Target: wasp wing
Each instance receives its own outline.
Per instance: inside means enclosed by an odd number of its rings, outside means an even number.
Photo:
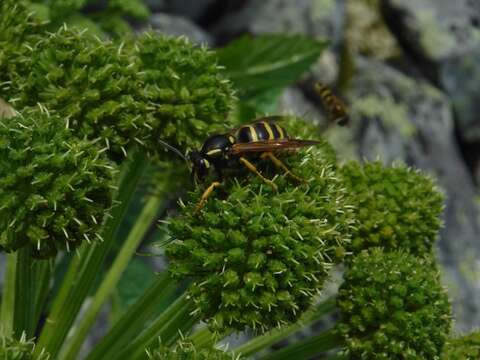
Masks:
[[[268,152],[282,151],[299,149],[299,148],[303,147],[316,145],[320,143],[319,141],[311,140],[289,139],[275,139],[273,140],[265,140],[253,142],[243,143],[237,143],[232,146],[229,151],[229,154],[234,155],[240,155],[245,153]]]

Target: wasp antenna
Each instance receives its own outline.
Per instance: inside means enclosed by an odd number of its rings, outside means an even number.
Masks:
[[[159,139],[158,138],[158,142],[167,149],[173,152],[179,156],[187,162],[187,164],[189,163],[187,158],[177,149],[169,144]]]

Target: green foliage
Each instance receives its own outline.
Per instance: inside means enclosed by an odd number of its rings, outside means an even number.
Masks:
[[[442,359],[447,360],[476,360],[480,359],[480,331],[477,330],[469,334],[465,335],[448,340],[445,349],[444,353],[442,355]]]
[[[236,357],[232,354],[212,347],[208,347],[196,348],[192,341],[181,339],[174,346],[169,348],[166,346],[160,344],[159,349],[147,349],[147,355],[149,359],[154,360],[240,360],[243,358]]]
[[[441,224],[439,217],[443,209],[443,197],[432,180],[418,171],[402,165],[391,167],[385,167],[379,162],[366,163],[363,166],[356,162],[350,162],[343,166],[340,171],[352,202],[355,206],[358,225],[352,236],[352,241],[349,250],[356,254],[366,248],[378,246],[388,250],[402,249],[416,255],[422,256],[431,252]]]
[[[19,340],[8,337],[1,335],[0,338],[0,359],[5,360],[29,360],[34,359],[33,355],[33,351],[35,344],[32,340],[26,340],[23,335]],[[48,360],[49,358],[48,354],[44,353],[36,357],[35,356],[35,360]]]
[[[136,45],[136,53],[140,60],[140,67],[144,73],[144,94],[151,107],[150,115],[160,123],[153,126],[160,129],[161,133],[153,131],[152,137],[153,145],[158,146],[155,142],[158,134],[164,140],[178,145],[182,147],[201,144],[210,132],[220,129],[225,129],[226,119],[231,106],[233,96],[230,82],[224,78],[217,65],[214,53],[202,47],[195,46],[185,38],[164,37],[151,33],[144,33],[139,39]]]
[[[322,50],[326,47],[326,43],[299,35],[286,37],[285,35],[266,35],[255,38],[244,37],[234,41],[226,47],[218,51],[219,62],[226,67],[226,73],[238,89],[246,93],[253,94],[273,88],[283,88],[291,84],[295,81],[316,62]]]
[[[253,176],[241,177],[225,182],[224,187],[209,199],[200,216],[194,215],[194,208],[202,194],[200,189],[191,194],[182,211],[182,216],[172,219],[169,227],[174,240],[165,251],[171,261],[169,269],[176,278],[194,277],[195,281],[189,291],[199,313],[216,330],[234,329],[243,330],[246,326],[262,331],[287,323],[294,322],[311,303],[314,295],[321,289],[332,265],[342,258],[353,220],[351,211],[344,198],[345,193],[328,158],[324,158],[321,149],[311,149],[291,156],[284,162],[298,175],[308,180],[308,184],[299,184],[285,176],[279,176],[274,179],[279,191],[275,192],[258,178]],[[262,168],[268,176],[272,176],[271,169]]]
[[[112,166],[103,156],[93,142],[75,138],[72,131],[66,127],[66,123],[59,118],[38,112],[29,112],[13,118],[0,120],[0,209],[0,244],[3,250],[12,251],[25,246],[31,247],[35,257],[49,257],[55,255],[58,250],[75,248],[83,241],[95,240],[105,212],[111,205]]]
[[[372,248],[357,255],[344,275],[344,281],[338,292],[337,305],[341,312],[341,318],[337,328],[339,332],[345,339],[347,358],[352,359],[383,359],[387,360],[404,359],[433,359],[438,358],[447,339],[451,324],[451,311],[447,296],[439,281],[439,275],[432,265],[433,260],[426,258],[417,258],[405,252],[384,253],[381,248]]]

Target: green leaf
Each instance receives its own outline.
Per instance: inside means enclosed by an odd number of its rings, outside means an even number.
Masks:
[[[314,64],[327,44],[326,42],[299,35],[290,36],[284,35],[266,35],[255,38],[247,36],[233,42],[225,48],[218,50],[219,63],[226,67],[226,76],[231,79],[237,88],[241,92],[240,96],[251,96],[266,89],[286,87],[295,81]]]

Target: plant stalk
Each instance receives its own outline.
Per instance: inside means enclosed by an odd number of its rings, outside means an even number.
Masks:
[[[144,155],[138,149],[131,153],[132,157],[125,163],[122,170],[119,188],[115,197],[117,203],[112,210],[111,215],[106,221],[102,229],[103,242],[82,245],[80,256],[73,260],[68,270],[51,310],[36,346],[34,356],[39,356],[42,351],[48,352],[53,359],[57,358],[58,354],[65,339],[76,318],[81,307],[92,287],[96,277],[101,270],[105,258],[116,238],[117,232],[141,175],[145,167]]]
[[[334,328],[332,328],[319,334],[300,341],[279,350],[270,353],[260,358],[260,360],[289,360],[295,358],[295,360],[307,360],[318,354],[340,347],[344,341],[337,333]]]
[[[193,308],[193,304],[191,300],[187,298],[187,294],[185,292],[159,316],[154,321],[150,326],[146,329],[114,358],[123,359],[136,359],[142,356],[145,350],[148,346],[153,346],[160,339],[164,345],[169,345],[175,341],[180,336],[180,332],[188,332],[198,319],[190,314]]]
[[[71,360],[75,359],[91,327],[94,323],[101,308],[104,303],[112,293],[131,259],[152,223],[155,219],[162,202],[160,198],[154,196],[150,197],[123,245],[110,269],[95,294],[79,325],[70,342],[68,342],[61,358]]]
[[[313,323],[325,315],[334,311],[336,307],[335,298],[332,296],[314,307],[315,308],[303,315],[301,319],[295,323],[288,326],[283,327],[279,329],[275,329],[261,336],[256,337],[244,344],[234,349],[233,352],[240,355],[247,357],[263,349],[265,349],[278,342],[288,337],[304,327]]]
[[[158,311],[158,306],[174,293],[177,287],[176,283],[172,280],[167,272],[158,276],[154,282],[149,288],[127,311],[117,322],[106,335],[94,348],[87,358],[87,360],[99,360],[111,358],[123,348],[127,346],[135,336],[141,332],[150,318]]]

